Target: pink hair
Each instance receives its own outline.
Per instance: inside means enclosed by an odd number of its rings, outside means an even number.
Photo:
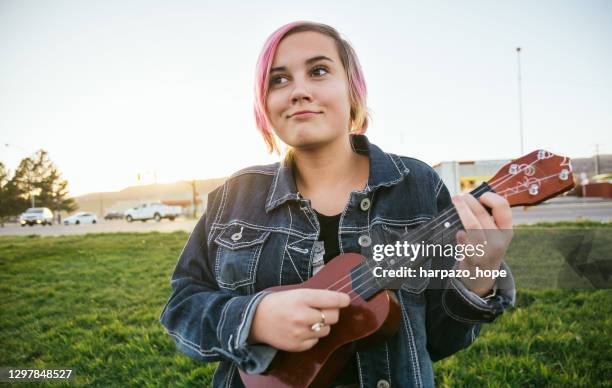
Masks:
[[[266,101],[268,90],[270,70],[275,53],[280,43],[286,37],[297,32],[313,31],[321,33],[334,39],[341,60],[347,75],[351,105],[351,122],[350,133],[364,134],[368,126],[368,114],[366,104],[367,88],[361,67],[355,52],[351,46],[333,27],[323,24],[304,21],[298,21],[284,25],[271,34],[266,41],[258,58],[255,75],[255,94],[254,111],[257,128],[261,133],[268,147],[269,152],[280,152],[266,110]]]

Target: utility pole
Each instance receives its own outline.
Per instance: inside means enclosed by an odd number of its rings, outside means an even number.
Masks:
[[[600,168],[599,149],[599,144],[596,144],[595,147],[596,148],[595,155],[595,175],[599,175],[600,173]]]
[[[518,92],[519,114],[519,118],[520,140],[520,147],[521,151],[520,155],[524,155],[524,144],[523,123],[522,100],[522,87],[521,64],[521,60],[520,55],[521,51],[521,47],[517,47],[516,50],[517,54],[518,74]]]
[[[100,209],[100,214],[99,212],[100,218],[104,217],[104,207],[103,196],[103,192],[101,192],[99,193]]]
[[[197,197],[196,184],[196,180],[192,180],[191,182],[192,192],[192,208],[193,210],[192,215],[195,220],[197,217]]]

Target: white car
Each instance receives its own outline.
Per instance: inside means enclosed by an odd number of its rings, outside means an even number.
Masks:
[[[165,218],[169,219],[171,221],[181,215],[183,209],[179,206],[171,206],[165,205],[159,202],[147,202],[149,203],[144,203],[136,207],[125,211],[125,219],[129,222],[136,220],[144,222],[151,219],[158,222]]]
[[[96,214],[85,212],[80,212],[68,217],[63,220],[64,225],[68,225],[75,224],[73,225],[86,224],[94,224],[98,223],[98,219]]]
[[[32,226],[37,224],[40,225],[52,225],[53,221],[53,214],[50,209],[46,208],[30,208],[20,215],[19,220],[22,227],[26,225]]]

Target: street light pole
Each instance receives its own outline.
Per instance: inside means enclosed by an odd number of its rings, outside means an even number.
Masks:
[[[521,150],[520,155],[524,155],[524,144],[523,123],[522,100],[522,88],[521,65],[521,60],[520,55],[521,51],[521,47],[517,47],[516,50],[517,54],[518,74],[518,92],[519,114],[519,119],[520,141],[520,148]]]

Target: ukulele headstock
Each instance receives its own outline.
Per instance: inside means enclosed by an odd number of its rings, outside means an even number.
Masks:
[[[546,150],[537,150],[512,161],[501,168],[497,173],[488,183],[491,188],[500,195],[506,198],[511,206],[531,206],[569,190],[575,186],[570,158],[556,155]]]

